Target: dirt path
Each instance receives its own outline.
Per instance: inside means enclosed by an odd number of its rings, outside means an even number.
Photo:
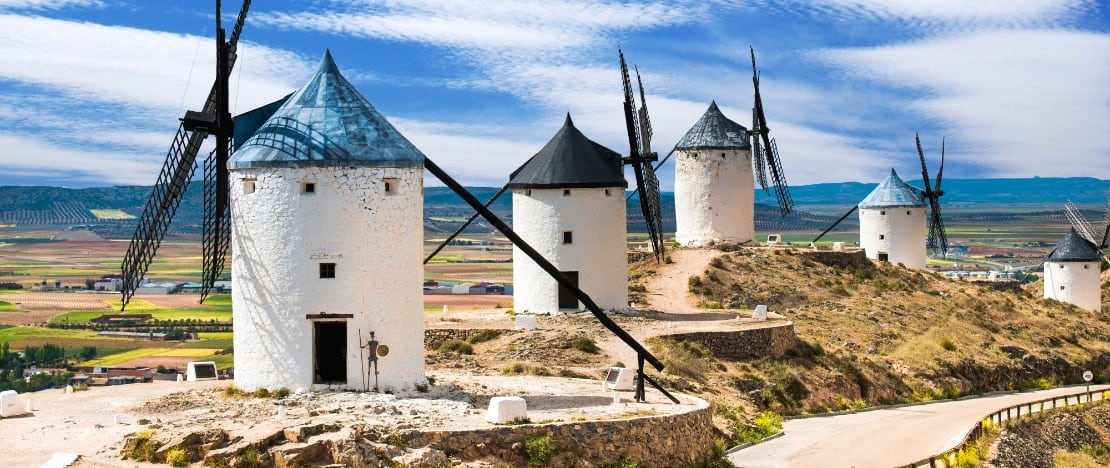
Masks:
[[[646,286],[650,297],[648,306],[654,310],[670,314],[683,314],[704,312],[695,307],[688,291],[688,279],[703,272],[711,260],[722,253],[718,251],[705,249],[675,249],[669,254],[673,263],[662,265],[657,273],[651,277]]]

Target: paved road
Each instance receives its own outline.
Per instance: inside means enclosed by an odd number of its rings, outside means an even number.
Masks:
[[[978,420],[991,412],[1010,406],[1084,391],[1083,386],[1041,391],[1001,395],[873,411],[837,416],[790,420],[783,423],[785,436],[732,453],[729,458],[736,466],[745,468],[768,467],[889,467],[907,464],[953,447]],[[1110,385],[1093,385],[1092,391],[1109,389]]]

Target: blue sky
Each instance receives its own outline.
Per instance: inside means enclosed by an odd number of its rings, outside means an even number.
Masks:
[[[309,76],[327,47],[348,79],[418,147],[465,184],[498,186],[558,130],[567,111],[587,137],[626,153],[617,47],[642,71],[655,135],[653,148],[665,154],[715,99],[730,118],[750,127],[752,98],[748,44],[756,49],[767,119],[781,152],[786,178],[791,185],[849,181],[878,182],[893,166],[908,179],[919,175],[912,135],[919,130],[930,162],[935,166],[942,136],[947,136],[946,178],[1088,176],[1110,180],[1110,4],[1081,0],[801,0],[622,2],[603,0],[445,1],[254,1],[240,44],[240,57],[231,84],[234,113],[244,112],[292,92]],[[182,111],[199,108],[212,82],[214,63],[214,2],[159,0],[0,0],[0,185],[57,185],[71,187],[154,183]],[[665,189],[671,188],[673,163],[659,173]],[[224,4],[226,24],[232,22],[240,2]]]

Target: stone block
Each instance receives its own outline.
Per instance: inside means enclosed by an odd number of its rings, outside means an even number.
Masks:
[[[514,329],[519,330],[535,330],[537,327],[537,319],[535,315],[517,314],[514,320]]]
[[[486,420],[492,423],[499,424],[507,423],[516,420],[523,420],[527,419],[527,405],[525,399],[521,397],[511,396],[507,397],[495,397],[491,398],[487,412]]]
[[[753,310],[752,318],[756,320],[767,320],[768,316],[768,310],[766,305],[757,305],[754,311]]]
[[[20,400],[18,394],[15,390],[10,390],[6,391],[0,392],[0,417],[13,417],[24,413],[20,405]]]

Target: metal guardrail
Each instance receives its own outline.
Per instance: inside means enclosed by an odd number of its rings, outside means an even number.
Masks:
[[[990,424],[999,426],[1008,425],[1025,417],[1048,410],[1104,400],[1106,394],[1109,390],[1104,391],[1084,392],[1045,399],[1012,406],[998,410],[980,419],[974,426],[955,447],[909,464],[903,465],[897,468],[948,468],[956,466],[957,454],[966,447],[978,441],[986,432],[983,421],[990,421]],[[1063,401],[1062,405],[1058,405],[1059,401]]]

